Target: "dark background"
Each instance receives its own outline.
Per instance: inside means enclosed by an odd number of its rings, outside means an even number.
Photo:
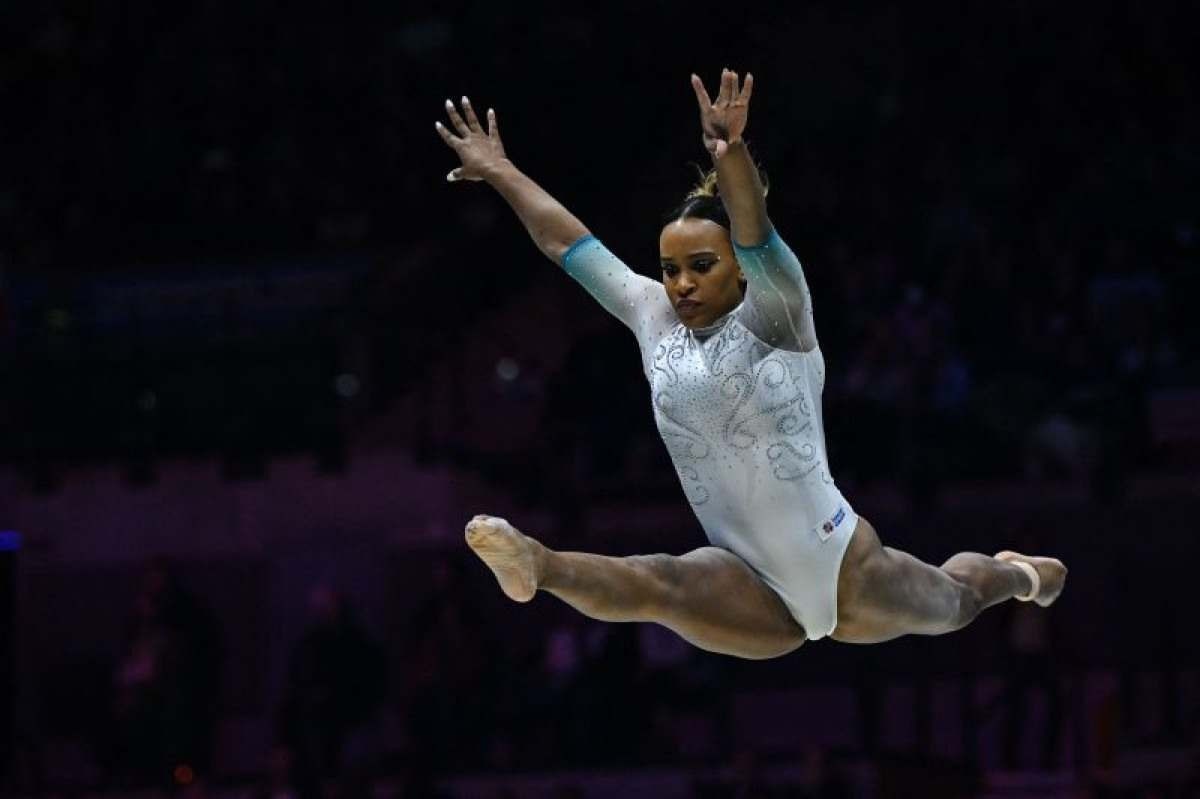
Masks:
[[[169,4],[19,4],[5,16],[0,53],[0,529],[20,530],[24,547],[2,566],[17,609],[0,623],[17,653],[5,777],[19,796],[157,788],[199,795],[291,791],[316,795],[767,795],[1192,796],[1197,788],[1200,677],[1190,620],[1200,479],[1200,266],[1196,13],[1184,3],[774,5],[743,9],[698,3],[578,8],[549,3]],[[771,219],[804,263],[829,373],[824,399],[828,444],[839,487],[890,543],[937,563],[959,549],[1035,548],[1064,558],[1072,570],[1068,591],[1050,613],[1006,605],[955,636],[857,648],[821,641],[773,663],[742,663],[680,647],[657,630],[591,623],[544,596],[527,607],[508,604],[458,538],[473,513],[498,513],[556,546],[615,554],[686,550],[704,543],[653,427],[633,339],[530,245],[522,228],[487,186],[444,183],[456,160],[432,130],[447,96],[496,107],[509,155],[636,269],[653,276],[659,226],[704,161],[688,73],[713,84],[722,66],[756,74],[748,141],[771,179]]]

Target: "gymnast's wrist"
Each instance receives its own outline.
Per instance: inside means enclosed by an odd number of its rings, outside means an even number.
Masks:
[[[734,152],[738,150],[746,151],[746,146],[745,141],[740,135],[732,139],[724,140],[727,146],[724,155],[718,158],[715,149],[709,146],[709,140],[706,140],[705,144],[711,159],[715,165]]]
[[[494,186],[514,176],[518,171],[511,161],[506,157],[490,162],[481,167],[480,174],[484,181]]]

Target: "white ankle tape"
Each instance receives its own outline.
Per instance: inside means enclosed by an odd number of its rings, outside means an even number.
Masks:
[[[1040,591],[1040,576],[1034,567],[1029,564],[1022,561],[1014,560],[1007,561],[1016,566],[1026,573],[1030,580],[1031,584],[1031,591],[1027,594],[1015,596],[1016,600],[1027,602],[1035,600]]]

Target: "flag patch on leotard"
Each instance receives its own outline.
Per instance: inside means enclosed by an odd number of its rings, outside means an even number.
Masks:
[[[844,507],[840,507],[836,513],[822,524],[820,529],[821,531],[820,536],[823,540],[827,540],[838,526],[844,521],[846,515]]]

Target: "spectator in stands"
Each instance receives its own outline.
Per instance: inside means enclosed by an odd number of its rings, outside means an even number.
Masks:
[[[503,714],[509,708],[518,713],[523,710],[523,699],[509,696],[515,680],[508,676],[509,657],[490,655],[497,649],[489,645],[489,631],[470,603],[462,600],[460,561],[446,558],[432,564],[433,586],[414,612],[403,637],[405,648],[398,655],[401,674],[397,698],[417,757],[429,768],[477,766],[485,753],[482,738],[494,723],[493,713]],[[459,724],[461,708],[472,707],[477,723],[472,725]],[[486,685],[489,701],[480,701]]]
[[[293,648],[289,659],[287,689],[280,713],[280,732],[283,743],[293,752],[297,785],[302,795],[311,795],[326,779],[340,775],[343,748],[350,733],[369,719],[381,707],[385,685],[385,659],[381,647],[355,619],[342,596],[328,585],[317,585],[309,597],[310,624]]]
[[[199,775],[209,769],[217,704],[217,685],[220,660],[219,636],[215,621],[195,597],[182,587],[165,559],[155,557],[146,567],[130,627],[130,632],[114,676],[115,701],[114,710],[115,730],[109,764],[116,782],[129,785],[168,784],[176,768],[184,767]]]

